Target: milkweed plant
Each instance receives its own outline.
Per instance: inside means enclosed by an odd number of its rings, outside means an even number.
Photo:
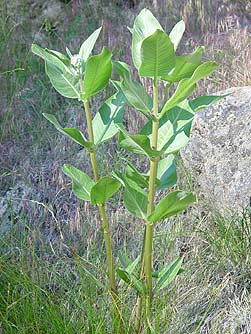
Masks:
[[[222,96],[205,96],[189,99],[190,95],[195,91],[198,81],[209,75],[215,70],[216,64],[212,61],[202,62],[203,47],[198,47],[194,52],[187,54],[175,54],[185,29],[184,21],[178,22],[168,35],[157,20],[149,10],[143,9],[135,19],[133,27],[129,29],[132,36],[131,52],[133,63],[138,73],[139,78],[149,78],[152,85],[152,96],[150,96],[140,80],[136,81],[132,76],[130,66],[124,62],[112,60],[112,53],[105,46],[98,55],[92,55],[92,51],[101,31],[101,27],[94,31],[81,46],[78,54],[72,55],[67,47],[65,55],[57,51],[42,48],[36,44],[32,44],[32,52],[45,61],[45,70],[51,83],[58,93],[67,98],[76,99],[83,104],[88,136],[84,135],[79,129],[63,127],[53,114],[43,114],[46,119],[54,125],[56,129],[86,149],[89,153],[92,169],[92,176],[69,164],[64,164],[62,170],[71,179],[73,192],[78,199],[89,202],[98,208],[100,221],[103,231],[106,253],[108,280],[107,286],[117,310],[119,307],[118,282],[125,281],[135,292],[135,320],[133,326],[133,333],[155,333],[153,303],[160,290],[167,288],[182,270],[182,257],[177,258],[167,266],[156,272],[153,271],[153,241],[154,229],[157,223],[178,214],[197,200],[193,193],[181,190],[165,191],[176,184],[177,179],[175,156],[188,142],[193,119],[197,111],[219,100]],[[106,205],[109,200],[120,188],[123,194],[123,205],[133,216],[142,220],[144,227],[142,233],[142,250],[137,259],[133,261],[123,261],[119,264],[115,264],[108,215]],[[100,145],[109,140],[118,134],[118,146],[132,153],[130,157],[141,155],[149,160],[149,172],[141,173],[130,160],[123,171],[117,170],[110,171],[110,175],[101,175],[98,165],[96,152]],[[130,134],[123,123],[124,110],[126,103],[144,116],[145,124],[137,134]],[[91,111],[90,99],[106,88],[110,80],[116,92],[107,99],[97,112]],[[111,80],[112,67],[120,80]],[[166,87],[163,98],[160,93],[160,85]],[[112,312],[113,319],[119,315]],[[159,203],[155,200],[160,197]]]

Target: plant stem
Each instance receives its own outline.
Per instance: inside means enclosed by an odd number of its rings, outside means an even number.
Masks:
[[[145,274],[148,290],[148,312],[151,317],[152,310],[152,254],[153,226],[151,222],[144,221],[146,225],[145,227],[144,238],[142,250],[142,261],[140,275],[141,280]],[[150,172],[148,192],[148,196],[147,215],[151,214],[154,208],[154,202],[156,189],[155,188],[159,158],[151,158],[150,165]],[[157,81],[158,80],[154,79],[153,88],[153,115],[154,117],[152,127],[152,149],[157,150],[158,138],[158,128],[159,124],[158,115],[158,92]],[[142,314],[142,296],[139,295],[137,299],[136,308],[135,330],[136,334],[140,333],[141,322]]]
[[[146,225],[145,252],[145,268],[146,280],[148,291],[148,314],[150,319],[152,316],[152,300],[153,296],[152,279],[152,255],[153,233],[153,224],[147,220]],[[150,165],[150,174],[149,181],[148,194],[147,217],[153,212],[154,208],[154,202],[156,190],[156,181],[159,157],[151,158]],[[159,124],[158,115],[158,91],[157,80],[155,77],[153,84],[153,111],[152,134],[152,149],[157,151],[158,139],[158,128]]]
[[[135,333],[138,334],[140,333],[141,323],[142,304],[142,297],[139,293],[137,296],[136,306],[135,319]],[[142,279],[144,278],[144,260],[145,246],[146,228],[146,226],[144,230],[144,235],[142,243],[141,260],[141,265],[139,278]]]
[[[109,225],[105,208],[104,204],[98,205],[104,236],[106,252],[107,262],[108,266],[109,280],[109,287],[112,294],[116,293],[115,273],[114,268],[112,250],[111,242],[111,238],[109,230]],[[94,145],[94,135],[93,130],[91,113],[90,109],[89,100],[85,100],[84,105],[87,123],[88,132],[89,140]],[[90,155],[93,171],[95,182],[98,182],[100,178],[95,150],[90,151]]]

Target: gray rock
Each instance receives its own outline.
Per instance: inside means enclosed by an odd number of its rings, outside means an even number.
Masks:
[[[181,153],[182,158],[187,168],[190,170],[195,183],[198,187],[198,191],[212,207],[218,210],[222,213],[226,211],[231,212],[238,212],[249,205],[251,193],[251,87],[241,87],[230,89],[219,94],[232,93],[213,106],[201,111],[196,115],[192,129],[190,141],[186,147]]]

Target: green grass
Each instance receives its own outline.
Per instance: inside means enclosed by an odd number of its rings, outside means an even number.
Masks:
[[[37,238],[40,234],[38,230],[27,230],[20,234],[14,229],[0,241],[1,250],[0,263],[0,324],[6,333],[111,333],[114,327],[115,333],[133,333],[132,324],[135,295],[131,294],[124,285],[120,285],[119,292],[122,307],[121,312],[126,331],[111,322],[108,311],[111,306],[109,296],[103,285],[107,279],[104,264],[102,236],[98,234],[88,244],[71,247],[72,241],[50,247]],[[229,312],[229,298],[238,302],[240,296],[248,290],[251,273],[250,252],[249,241],[251,236],[249,228],[244,234],[243,229],[248,226],[250,217],[243,214],[242,218],[225,220],[221,217],[207,219],[208,225],[206,230],[202,229],[203,222],[195,219],[191,227],[186,226],[186,217],[159,226],[154,239],[156,249],[155,264],[156,270],[182,252],[185,270],[171,287],[159,296],[154,306],[156,333],[166,333],[170,331],[179,334],[207,333],[206,329],[210,318],[214,319],[210,327],[216,330],[208,333],[220,333],[226,322],[224,318],[216,324],[216,320],[222,311]],[[87,225],[81,239],[83,244],[90,227]],[[117,250],[131,252],[127,247],[117,245]],[[231,310],[237,313],[234,303]],[[129,249],[132,241],[128,240]],[[235,285],[235,291],[230,288]],[[242,307],[247,311],[244,303]],[[76,255],[82,252],[82,256]]]
[[[53,253],[48,249],[43,252],[41,244],[38,257],[36,247],[28,232],[26,241],[23,234],[22,246],[13,252],[10,247],[1,240],[1,249],[6,247],[10,250],[1,256],[0,265],[0,292],[0,327],[4,328],[4,333],[106,333],[110,306],[108,292],[103,289],[101,283],[97,284],[91,273],[95,273],[104,283],[105,277],[102,263],[97,250],[92,255],[88,249],[90,259],[94,265],[85,259],[78,256],[68,250],[67,254],[59,254],[57,249]],[[109,325],[112,331],[113,324]]]

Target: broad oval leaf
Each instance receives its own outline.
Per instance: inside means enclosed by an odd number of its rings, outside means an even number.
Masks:
[[[64,164],[62,168],[62,170],[65,174],[71,178],[72,182],[72,189],[74,193],[79,199],[87,201],[91,200],[90,194],[91,196],[91,190],[95,183],[89,176],[82,171],[75,167],[69,164]]]
[[[124,62],[120,61],[113,61],[112,63],[114,68],[121,78],[125,81],[130,81],[132,80],[130,68],[128,64]]]
[[[42,48],[39,46],[35,44],[32,44],[31,49],[34,54],[40,57],[47,62],[51,63],[52,64],[62,71],[66,71],[70,72],[70,61],[67,57],[60,53],[56,51]]]
[[[157,290],[158,291],[166,287],[171,284],[171,283],[176,277],[179,273],[182,265],[182,258],[178,258],[171,263],[165,268],[160,271],[158,275],[158,279],[156,283],[156,285],[154,289],[155,291]]]
[[[121,89],[125,96],[129,104],[130,105],[144,114],[148,119],[151,118],[151,113],[153,105],[153,101],[152,99],[147,93],[143,85],[136,81],[127,82],[129,81],[125,81],[121,83]]]
[[[125,174],[126,172],[126,177],[130,179],[136,183],[139,187],[148,188],[148,177],[142,173],[140,173],[131,163],[127,163],[129,164],[126,167]]]
[[[179,190],[176,191],[172,192],[171,192],[158,203],[153,212],[148,218],[149,221],[155,223],[158,221],[162,220],[175,215],[181,211],[185,210],[190,204],[196,201],[196,197],[193,193]]]
[[[89,57],[91,54],[95,44],[98,38],[101,31],[102,27],[101,27],[96,30],[85,40],[81,46],[79,53],[80,59],[85,62],[86,62]]]
[[[109,81],[112,69],[112,65],[111,60],[112,54],[107,48],[103,48],[102,52],[98,55],[92,56],[87,60],[85,67],[85,74],[83,83],[84,89],[84,95],[87,100],[92,96],[96,94],[100,91],[105,88]]]
[[[160,116],[161,117],[169,110],[179,103],[184,100],[193,92],[196,87],[196,83],[204,77],[210,74],[215,70],[216,64],[215,62],[209,61],[198,66],[191,77],[191,78],[181,80],[175,92],[171,98],[166,102],[161,111]]]
[[[175,137],[174,135],[172,139],[171,137],[170,143],[166,144],[164,149],[163,149],[165,154],[173,154],[178,152],[188,144],[189,138],[185,132],[186,131],[182,131],[182,132],[177,133]]]
[[[143,40],[141,47],[141,64],[139,68],[139,75],[145,77],[151,77],[158,78],[156,77],[166,76],[175,65],[175,55],[173,45],[169,37],[164,31],[160,30],[156,30],[153,34]]]
[[[176,184],[177,180],[177,173],[174,159],[174,155],[170,154],[165,158],[159,161],[157,175],[157,190],[162,190],[172,186]]]
[[[124,196],[123,198],[125,207],[126,207],[128,211],[136,217],[146,220],[147,204],[147,197],[146,193],[142,190],[139,189],[139,187],[132,187],[128,185],[126,185],[124,192]]]
[[[172,124],[168,119],[164,124],[160,125],[158,131],[158,149],[161,150],[167,145],[174,134],[174,128]],[[152,143],[152,133],[150,136]]]
[[[87,148],[91,148],[92,146],[92,145],[85,137],[82,132],[77,129],[73,128],[63,128],[60,124],[57,119],[53,114],[43,113],[43,116],[50,122],[54,125],[57,130],[67,136],[80,145]]]
[[[175,68],[166,76],[161,78],[162,80],[167,81],[170,83],[178,82],[183,79],[188,78],[190,78],[195,70],[201,63],[202,59],[203,47],[198,47],[193,53],[180,55],[181,56],[176,56]]]
[[[189,104],[189,100],[184,100],[176,106],[172,108],[160,119],[159,124],[159,138],[158,149],[165,154],[169,154],[174,153],[178,151],[186,145],[189,139],[192,121],[195,115],[192,109]],[[146,124],[141,131],[141,133],[148,136],[152,141],[152,120],[146,123]]]
[[[162,30],[164,30],[163,29],[158,21],[148,9],[143,9],[136,18],[134,22],[134,25],[132,31],[132,56],[134,64],[138,70],[141,64],[141,45],[143,40],[154,33],[157,29]]]
[[[106,100],[102,106],[96,114],[93,120],[94,144],[98,145],[108,140],[118,133],[119,129],[116,125],[122,123],[124,112],[125,99],[124,95],[120,92],[118,92]]]
[[[111,177],[107,176],[106,176],[102,178],[92,187],[91,192],[91,202],[93,205],[100,204],[105,204],[109,198],[117,192],[121,185],[119,181]]]
[[[229,95],[230,94],[224,94],[226,95],[216,96],[201,96],[194,99],[190,101],[189,100],[189,104],[193,111],[196,112],[209,106],[214,103],[219,101],[221,99]]]
[[[121,83],[119,88],[123,93],[127,99],[128,103],[136,109],[142,112],[145,116],[149,118],[152,110],[153,105],[153,101],[151,97],[147,93],[144,87],[138,82],[132,80],[130,71],[129,67],[125,62],[113,62],[115,69],[122,78],[123,79]]]
[[[72,74],[70,74],[70,73],[60,69],[53,64],[49,62],[45,61],[45,70],[53,86],[57,91],[59,93],[63,96],[69,98],[74,98],[72,99],[80,98],[80,88],[78,79]]]
[[[124,204],[128,211],[138,218],[141,218],[145,220],[147,216],[147,196],[146,192],[137,185],[133,180],[128,178],[124,175],[121,173],[116,171],[113,174],[121,183],[125,189],[124,191],[124,195],[123,200],[124,200]]]
[[[32,52],[40,57],[45,60],[45,70],[54,88],[62,95],[69,98],[80,98],[80,89],[77,74],[72,66],[71,67],[70,61],[68,58],[59,52],[42,48],[36,44],[32,44]]]
[[[157,156],[161,155],[162,152],[154,150],[151,147],[150,138],[145,135],[138,134],[134,135],[125,134],[124,132],[119,132],[119,145],[123,148],[129,151],[138,154],[145,155],[151,157]]]
[[[65,66],[64,69],[68,70],[72,73],[73,69],[74,70],[72,66],[71,67],[71,62],[69,58],[63,54],[57,51],[48,49],[48,51],[46,48],[47,51],[55,56],[61,61],[63,62]]]
[[[175,25],[169,35],[170,39],[172,42],[174,46],[174,47],[175,52],[177,48],[184,33],[185,29],[185,22],[182,20]]]

